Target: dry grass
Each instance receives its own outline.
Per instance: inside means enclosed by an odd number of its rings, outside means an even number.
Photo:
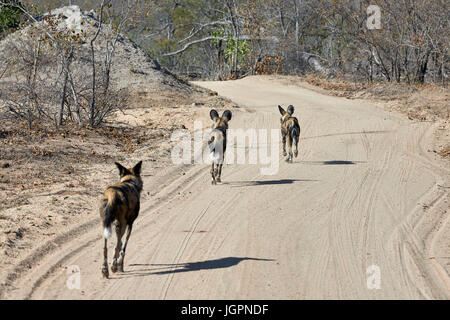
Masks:
[[[382,82],[369,84],[367,83],[355,83],[340,79],[325,79],[313,75],[309,75],[304,78],[307,83],[314,85],[327,90],[330,94],[351,99],[363,98],[381,102],[391,110],[407,114],[410,119],[424,120],[450,119],[450,89],[426,84],[414,84],[410,85],[403,83],[391,82],[393,83]]]

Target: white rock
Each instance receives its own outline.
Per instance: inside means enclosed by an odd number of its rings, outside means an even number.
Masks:
[[[68,18],[62,20],[59,27],[68,29],[73,30],[77,33],[80,33],[83,29],[83,27],[81,23],[83,19],[82,18],[82,13],[79,7],[75,5],[71,5],[73,6],[67,6],[52,10],[50,14],[58,16],[60,14]]]

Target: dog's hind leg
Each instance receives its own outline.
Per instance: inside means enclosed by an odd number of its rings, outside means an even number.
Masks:
[[[127,244],[132,230],[132,223],[127,225],[127,234],[125,240],[122,245],[120,253],[120,256],[117,263],[119,272],[124,272],[123,266],[126,249]]]
[[[292,137],[290,136],[287,137],[288,150],[288,154],[286,160],[286,162],[292,162],[292,156],[293,158],[292,149]]]
[[[211,166],[211,170],[212,182],[210,182],[214,185],[216,184],[216,180],[215,175],[216,174],[215,170],[215,166],[214,162],[212,162]]]
[[[298,155],[298,136],[294,136],[293,144],[294,146],[294,156],[297,157]]]
[[[216,180],[220,183],[221,181],[221,176],[222,168],[223,164],[222,163],[218,165],[217,176]]]
[[[122,246],[122,238],[125,231],[126,224],[118,223],[116,226],[117,244],[116,242],[115,252],[111,268],[111,271],[114,273],[121,270],[118,270],[120,266],[119,261],[118,263],[119,253]]]
[[[300,127],[298,126],[294,126],[294,128],[292,130],[292,134],[294,149],[294,156],[297,157],[298,155],[298,146],[300,134]]]
[[[282,133],[282,140],[283,156],[286,156],[287,155],[286,150],[286,135]]]
[[[104,241],[103,256],[102,274],[104,278],[108,278],[109,276],[108,266],[107,257],[107,240],[105,237]]]

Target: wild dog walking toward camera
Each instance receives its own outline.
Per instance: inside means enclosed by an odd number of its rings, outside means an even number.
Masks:
[[[116,162],[115,163],[119,170],[120,178],[120,182],[108,187],[104,193],[99,210],[103,225],[104,245],[104,258],[102,268],[103,277],[108,278],[109,275],[107,257],[107,241],[111,235],[111,226],[113,222],[117,222],[115,227],[117,238],[117,242],[111,268],[111,272],[123,272],[123,266],[126,248],[132,229],[133,223],[139,214],[140,204],[140,196],[143,186],[143,182],[140,176],[141,170],[142,160],[132,168],[128,169]],[[122,238],[125,232],[127,229],[127,234],[124,242],[122,244]]]
[[[287,155],[286,162],[292,162],[293,154],[296,158],[298,154],[298,145],[300,133],[300,127],[297,118],[292,116],[294,112],[294,107],[291,105],[289,105],[286,112],[279,104],[278,106],[279,110],[282,116],[280,120],[281,124],[281,129],[283,149],[283,156]],[[286,151],[286,141],[289,149],[287,154]],[[292,152],[292,146],[294,146],[294,152]]]
[[[226,109],[220,118],[217,111],[213,109],[210,112],[210,116],[213,122],[212,131],[210,135],[211,137],[208,143],[210,150],[210,157],[212,162],[211,166],[212,184],[214,185],[221,182],[221,176],[224,159],[226,149],[228,122],[232,119],[232,112]]]

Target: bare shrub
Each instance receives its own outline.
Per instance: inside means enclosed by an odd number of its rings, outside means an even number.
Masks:
[[[110,73],[113,63],[115,45],[119,36],[120,29],[102,23],[102,14],[97,17],[93,14],[87,16],[82,14],[77,7],[67,7],[37,19],[33,18],[34,22],[23,29],[7,37],[0,47],[0,66],[3,76],[0,80],[0,105],[14,117],[26,120],[31,130],[34,121],[38,120],[42,123],[52,124],[58,127],[67,122],[74,122],[81,126],[88,125],[92,127],[101,125],[113,112],[126,106],[127,90],[116,90],[110,78]],[[66,22],[72,15],[81,18],[75,23]],[[104,0],[100,9],[106,4]]]

